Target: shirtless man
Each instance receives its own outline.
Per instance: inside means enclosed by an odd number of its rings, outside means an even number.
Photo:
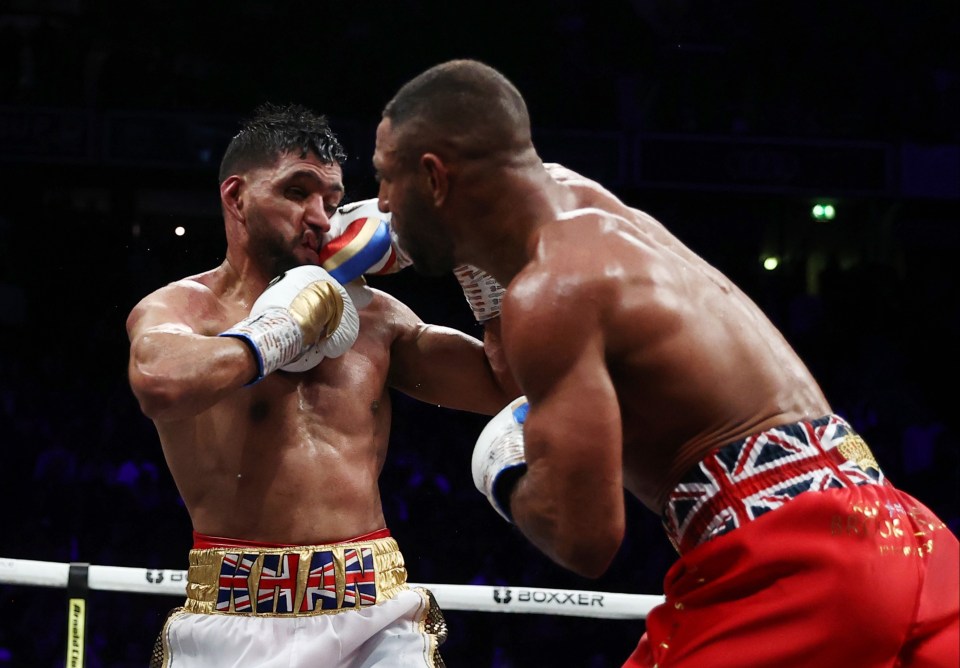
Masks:
[[[532,142],[529,117],[521,93],[497,71],[477,61],[455,60],[431,68],[405,84],[385,107],[377,132],[373,161],[380,184],[379,201],[418,271],[436,275],[461,264],[473,265],[506,287],[501,318],[503,353],[524,394],[490,422],[478,439],[473,461],[474,481],[499,512],[556,563],[590,578],[603,574],[618,551],[625,533],[624,489],[658,515],[680,555],[663,582],[667,602],[648,615],[645,633],[626,666],[957,666],[958,636],[958,545],[956,537],[927,508],[889,483],[861,437],[835,412],[803,362],[753,301],[649,215],[627,205],[602,186],[559,165],[542,163]]]
[[[345,288],[319,266],[335,223],[340,234],[347,208],[337,212],[345,193],[340,164],[346,155],[324,119],[303,108],[265,105],[229,144],[220,168],[220,192],[227,244],[225,261],[217,268],[172,283],[145,297],[129,314],[129,381],[144,413],[155,422],[166,460],[195,527],[186,604],[172,613],[159,637],[154,659],[161,666],[442,666],[437,649],[446,631],[429,591],[408,589],[402,555],[385,524],[377,481],[386,456],[391,417],[390,387],[433,404],[493,415],[519,391],[503,392],[479,341],[455,330],[425,324],[403,303],[356,281]],[[359,241],[339,249],[332,274],[370,255]]]

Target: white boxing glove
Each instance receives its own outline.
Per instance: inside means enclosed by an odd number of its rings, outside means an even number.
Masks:
[[[257,360],[258,372],[251,385],[279,368],[288,371],[305,371],[315,366],[325,357],[337,357],[343,355],[356,341],[359,331],[359,315],[347,291],[320,266],[306,265],[289,270],[272,281],[252,306],[250,315],[219,335],[240,338],[250,346]]]
[[[472,474],[475,485],[480,492],[484,494],[497,512],[509,522],[513,523],[509,505],[509,495],[519,478],[527,469],[524,451],[523,427],[529,407],[526,397],[522,396],[514,400],[491,419],[479,436],[472,455]]]
[[[460,265],[454,268],[454,273],[460,285],[477,322],[482,323],[488,320],[499,316],[501,311],[501,303],[505,289],[497,280],[482,270],[471,265]]]

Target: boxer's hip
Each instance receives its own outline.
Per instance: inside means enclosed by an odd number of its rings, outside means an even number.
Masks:
[[[668,536],[681,555],[711,539],[729,532],[785,504],[802,493],[871,485],[888,485],[868,446],[846,421],[834,414],[815,419],[778,426],[716,449],[688,472],[669,494],[662,520]]]

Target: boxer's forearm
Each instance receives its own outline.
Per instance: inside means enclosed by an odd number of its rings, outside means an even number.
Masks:
[[[156,420],[173,420],[197,415],[246,383],[257,371],[257,362],[249,348],[236,339],[205,336],[185,331],[172,332],[157,329],[146,331],[132,342],[128,371],[131,387],[145,415]]]
[[[493,375],[505,394],[509,397],[521,396],[523,393],[512,372],[507,361],[502,342],[501,323],[501,318],[497,316],[484,322],[484,334],[483,341],[485,354]]]
[[[621,511],[622,502],[597,512],[598,503],[594,493],[603,494],[594,489],[586,489],[583,484],[565,485],[557,479],[556,472],[535,462],[517,482],[510,495],[509,507],[516,525],[527,539],[557,564],[584,577],[597,578],[606,572],[620,548],[625,530],[625,525]]]

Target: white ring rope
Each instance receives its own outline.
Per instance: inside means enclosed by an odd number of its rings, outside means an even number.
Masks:
[[[645,619],[650,610],[664,601],[663,596],[580,590],[553,589],[519,586],[494,586],[409,583],[430,589],[442,609],[481,612],[530,613],[615,619]],[[89,565],[87,582],[89,589],[179,596],[186,597],[186,571],[178,570]],[[0,583],[61,588],[67,588],[71,564],[0,557]]]

